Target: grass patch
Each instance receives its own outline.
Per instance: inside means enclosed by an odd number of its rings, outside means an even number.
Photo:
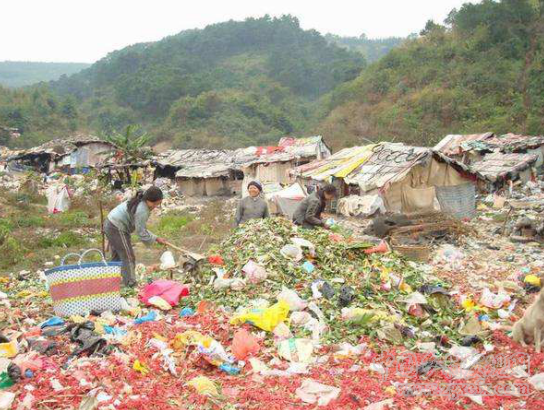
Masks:
[[[76,228],[89,226],[94,224],[93,223],[88,216],[86,212],[82,211],[69,211],[51,216],[51,219],[54,224],[66,228]]]
[[[172,212],[162,216],[158,223],[154,227],[152,230],[158,235],[168,237],[178,236],[184,228],[193,218],[186,214],[176,212]]]
[[[34,228],[45,227],[47,224],[47,217],[43,216],[35,215],[23,214],[25,215],[16,216],[12,218],[14,227],[15,226],[18,228]]]
[[[0,268],[3,269],[7,268],[14,264],[18,263],[20,260],[24,259],[25,249],[22,245],[18,240],[11,236],[6,236],[2,241],[0,248],[0,253],[2,256],[0,259]]]
[[[77,246],[82,244],[86,242],[82,235],[73,232],[67,231],[69,232],[63,232],[55,238],[48,237],[44,237],[40,238],[36,244],[38,248],[50,248],[54,247],[65,248]]]

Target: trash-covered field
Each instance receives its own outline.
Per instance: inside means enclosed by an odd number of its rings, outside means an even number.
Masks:
[[[477,217],[473,221],[453,223],[434,214],[431,222],[422,218],[404,231],[429,239],[429,257],[425,260],[410,260],[380,240],[366,235],[364,220],[340,220],[331,231],[298,229],[284,218],[251,221],[235,231],[228,230],[232,212],[226,207],[190,206],[182,200],[171,199],[149,227],[176,243],[205,256],[195,269],[184,271],[179,267],[157,267],[163,249],[137,250],[139,282],[137,291],[123,292],[120,312],[56,317],[50,296],[48,278],[44,271],[58,265],[66,253],[100,247],[99,213],[73,202],[65,213],[47,216],[45,203],[37,204],[41,187],[25,208],[16,206],[22,195],[2,195],[3,213],[0,247],[20,245],[20,252],[11,263],[3,260],[0,279],[0,409],[252,409],[266,406],[272,409],[499,409],[539,409],[544,407],[544,354],[511,340],[511,327],[540,291],[543,268],[542,243],[537,239],[542,207],[542,193],[533,186],[520,197],[535,196],[536,207],[513,209],[495,206],[491,197],[481,199]],[[47,247],[23,235],[25,229],[53,240],[64,232],[78,232],[74,239],[54,242]],[[536,231],[526,241],[527,218]],[[26,228],[23,221],[32,220],[39,221]]]

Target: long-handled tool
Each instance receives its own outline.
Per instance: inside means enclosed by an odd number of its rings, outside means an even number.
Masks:
[[[183,262],[179,264],[186,270],[189,271],[194,269],[198,263],[205,258],[203,255],[196,253],[191,252],[187,250],[177,246],[169,242],[165,241],[164,244],[166,246],[177,251],[181,252],[184,258]],[[172,271],[171,274],[172,276]]]

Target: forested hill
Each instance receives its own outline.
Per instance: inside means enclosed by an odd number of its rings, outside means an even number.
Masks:
[[[332,34],[325,34],[325,38],[330,42],[354,51],[361,53],[369,63],[375,62],[387,54],[394,48],[400,45],[406,38],[394,37],[371,39],[363,34],[358,37],[345,37]]]
[[[368,67],[362,54],[342,46],[312,30],[303,31],[295,17],[249,19],[242,22],[231,21],[213,25],[201,30],[189,30],[154,43],[138,44],[115,52],[77,74],[62,77],[49,85],[20,90],[0,89],[0,126],[17,127],[23,132],[16,144],[30,146],[47,139],[58,138],[76,130],[98,133],[121,129],[128,124],[140,124],[157,142],[166,141],[177,147],[235,147],[276,142],[280,136],[321,134],[336,148],[378,140],[392,140],[430,146],[447,133],[507,132],[544,135],[544,43],[543,0],[484,0],[477,4],[468,4],[451,12],[444,25],[428,22],[417,37],[407,39]]]
[[[493,131],[501,133],[510,131],[529,134],[544,135],[544,39],[543,2],[536,0],[485,0],[478,4],[468,4],[450,13],[445,26],[428,22],[418,38],[406,41],[378,62],[370,66],[356,79],[337,88],[324,102],[323,111],[326,115],[317,130],[338,145],[361,143],[368,140],[394,140],[430,145],[447,133],[467,133]]]
[[[30,62],[0,61],[0,85],[8,87],[20,87],[59,79],[63,75],[70,75],[78,72],[90,66],[90,64],[84,63],[60,63]]]
[[[365,66],[365,59],[359,54],[330,43],[315,30],[302,31],[297,19],[290,16],[275,18],[266,17],[238,22],[231,21],[209,26],[204,29],[185,31],[155,43],[138,44],[112,53],[82,72],[53,82],[52,89],[62,96],[74,96],[80,104],[80,112],[87,117],[89,127],[104,131],[120,128],[129,123],[142,123],[160,140],[171,140],[176,146],[238,146],[269,143],[284,135],[307,130],[313,119],[314,107],[318,99],[345,82],[355,79]]]

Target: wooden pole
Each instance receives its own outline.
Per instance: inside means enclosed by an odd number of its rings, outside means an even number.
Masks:
[[[102,252],[104,256],[106,256],[105,237],[104,225],[104,221],[103,204],[101,199],[99,199],[100,216],[101,222],[101,227],[102,247]]]

